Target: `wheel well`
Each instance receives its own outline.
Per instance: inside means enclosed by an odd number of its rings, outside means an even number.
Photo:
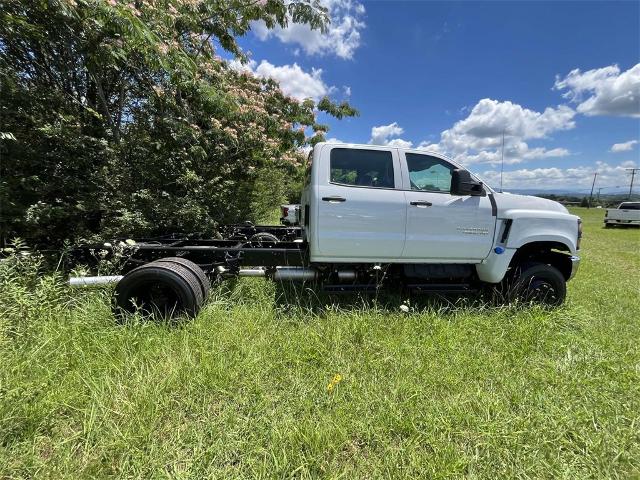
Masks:
[[[558,242],[532,242],[519,247],[510,263],[509,268],[529,262],[534,261],[548,264],[558,269],[567,280],[570,278],[572,268],[570,248],[565,244]]]

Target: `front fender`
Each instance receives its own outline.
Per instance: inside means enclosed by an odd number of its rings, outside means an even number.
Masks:
[[[577,254],[578,225],[579,217],[567,213],[548,211],[511,210],[504,213],[506,218],[512,220],[511,226],[505,246],[510,249],[517,249],[528,243],[539,242],[555,242],[566,246],[571,254]]]

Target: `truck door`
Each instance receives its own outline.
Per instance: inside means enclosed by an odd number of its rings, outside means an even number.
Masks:
[[[488,255],[492,247],[496,218],[493,214],[491,202],[488,196],[455,196],[450,194],[451,180],[451,172],[458,167],[443,159],[433,155],[405,152],[400,152],[401,162],[405,179],[405,186],[407,217],[406,238],[402,257],[407,260],[458,261],[479,261]]]
[[[404,245],[406,217],[407,213],[402,183],[398,154],[396,149],[369,147],[342,147],[338,145],[325,145],[322,152],[323,163],[319,166],[316,199],[318,212],[314,238],[317,246],[317,251],[312,251],[313,259],[340,261],[356,260],[374,262],[400,258]]]

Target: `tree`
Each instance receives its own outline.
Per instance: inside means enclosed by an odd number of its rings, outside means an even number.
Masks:
[[[248,32],[252,21],[263,20],[268,27],[285,26],[291,20],[322,29],[328,23],[327,12],[316,0],[226,0],[137,0],[129,3],[112,0],[50,0],[46,2],[3,1],[0,5],[0,196],[2,238],[19,235],[42,245],[99,236],[154,234],[177,230],[211,232],[217,223],[242,220],[282,200],[291,182],[299,179],[301,162],[300,147],[323,140],[326,127],[315,122],[318,109],[339,118],[358,114],[346,102],[338,105],[325,98],[316,105],[311,99],[300,102],[284,95],[275,82],[232,70],[216,54],[216,44],[242,60],[246,59],[235,39]]]

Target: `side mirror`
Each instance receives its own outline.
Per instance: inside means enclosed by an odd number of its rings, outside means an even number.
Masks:
[[[452,172],[451,195],[468,196],[485,196],[486,192],[482,183],[473,179],[468,171],[463,169],[454,169]]]

